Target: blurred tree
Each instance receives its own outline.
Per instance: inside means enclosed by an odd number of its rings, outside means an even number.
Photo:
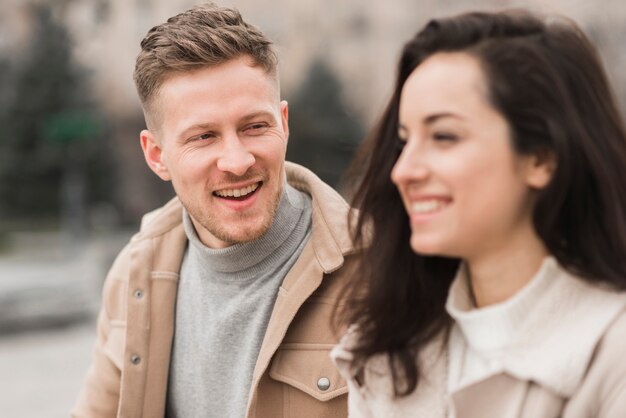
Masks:
[[[342,101],[341,86],[338,80],[328,66],[320,59],[315,59],[312,64],[304,81],[289,102],[289,115],[290,137],[287,153],[287,159],[305,166],[313,171],[329,184],[336,188],[340,185],[341,176],[348,165],[363,135],[363,129],[358,118],[351,114]]]
[[[87,90],[85,73],[73,63],[71,55],[71,41],[65,29],[54,21],[49,6],[39,2],[32,9],[35,24],[31,44],[21,59],[16,62],[11,81],[12,92],[0,117],[3,123],[0,133],[0,212],[6,217],[24,220],[62,217],[70,223],[70,228],[77,232],[85,222],[85,203],[105,200],[109,200],[112,180],[108,149],[102,135],[100,118]]]
[[[0,127],[6,126],[7,122],[7,108],[10,96],[11,88],[11,75],[12,73],[9,61],[6,57],[0,55]],[[3,220],[1,208],[2,204],[0,200],[0,253],[6,247],[8,246],[5,224]],[[9,157],[5,151],[3,130],[0,128],[0,172],[8,163]],[[1,177],[0,179],[0,188],[1,186]]]

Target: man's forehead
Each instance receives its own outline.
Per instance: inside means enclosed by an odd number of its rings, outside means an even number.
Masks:
[[[259,66],[253,65],[252,61],[244,57],[237,59],[231,60],[218,66],[209,66],[189,71],[180,71],[169,75],[161,84],[148,105],[144,107],[150,130],[156,129],[167,119],[190,116],[190,113],[202,112],[206,114],[203,118],[214,119],[228,111],[227,106],[239,105],[239,118],[247,117],[252,114],[265,112],[272,113],[279,111],[280,97],[278,75],[269,73]],[[215,113],[216,117],[211,117],[210,113]],[[199,123],[203,121],[193,121]]]

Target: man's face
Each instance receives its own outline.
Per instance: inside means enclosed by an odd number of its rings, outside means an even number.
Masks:
[[[288,111],[286,102],[280,102],[277,82],[275,76],[267,74],[262,68],[254,66],[249,58],[244,56],[219,65],[173,75],[163,83],[153,103],[158,116],[156,132],[145,130],[141,132],[141,143],[148,165],[162,180],[171,180],[176,193],[190,215],[199,237],[205,245],[214,248],[223,248],[234,244],[255,240],[265,233],[271,225],[281,195],[284,176],[284,163],[288,134]]]

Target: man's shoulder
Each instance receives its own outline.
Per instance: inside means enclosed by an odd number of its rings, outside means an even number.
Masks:
[[[347,211],[349,206],[343,197],[329,185],[322,180],[313,172],[307,168],[298,164],[286,161],[285,166],[288,183],[293,187],[310,195],[315,200],[323,200],[329,204],[336,205],[343,211]]]
[[[182,211],[183,207],[178,197],[174,197],[164,205],[156,209],[145,214],[142,218],[139,231],[134,235],[133,240],[137,240],[156,237],[155,236],[161,235],[178,226],[182,223]]]
[[[127,282],[129,278],[132,253],[137,246],[142,244],[143,242],[163,235],[182,224],[182,206],[178,198],[173,198],[163,206],[157,209],[147,213],[142,217],[140,229],[132,236],[130,240],[117,256],[112,265],[107,276],[106,283],[120,281]],[[154,246],[149,245],[150,251],[154,250]]]

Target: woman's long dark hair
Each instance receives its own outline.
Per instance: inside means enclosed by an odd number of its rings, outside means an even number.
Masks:
[[[390,173],[399,155],[397,132],[399,100],[403,85],[414,69],[430,56],[438,52],[463,52],[479,59],[489,88],[488,100],[509,122],[514,150],[521,154],[553,155],[557,162],[551,183],[540,192],[533,215],[534,227],[548,250],[566,270],[591,282],[603,282],[619,289],[626,289],[626,132],[597,52],[583,32],[573,22],[563,19],[547,21],[523,10],[497,13],[470,13],[451,18],[432,20],[405,45],[400,61],[395,90],[379,124],[365,143],[352,167],[357,183],[352,205],[360,210],[353,232],[353,240],[366,250],[344,294],[347,302],[339,312],[340,319],[358,325],[358,338],[352,350],[357,368],[376,353],[388,353],[396,395],[406,395],[414,390],[419,381],[420,367],[415,360],[420,350],[436,336],[448,330],[451,322],[445,308],[448,290],[461,260],[416,254],[409,248],[410,224],[398,192],[390,179]]]

